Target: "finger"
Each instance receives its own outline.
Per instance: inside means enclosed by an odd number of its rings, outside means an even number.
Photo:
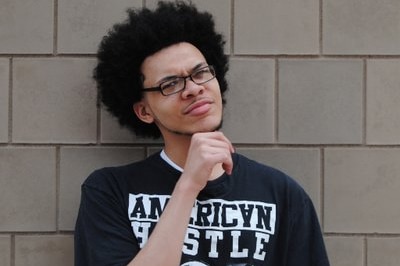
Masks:
[[[232,154],[233,152],[234,154],[235,150],[232,143],[230,141],[223,133],[219,131],[216,131],[212,133],[216,133],[216,137],[221,140],[225,142],[229,145],[229,149]]]
[[[209,155],[209,159],[214,161],[214,163],[221,163],[224,170],[230,176],[233,170],[233,162],[232,157],[230,152],[226,152],[226,150],[214,149],[212,151],[211,149]]]
[[[233,168],[233,163],[232,159],[231,159],[227,161],[222,164],[222,167],[227,174],[230,175],[232,174]]]

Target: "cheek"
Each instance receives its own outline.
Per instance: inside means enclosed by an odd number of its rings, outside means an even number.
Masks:
[[[214,94],[218,94],[220,98],[222,98],[221,91],[219,84],[217,79],[213,79],[212,82],[211,86],[212,90],[216,93]]]
[[[177,106],[176,101],[170,101],[170,99],[165,99],[162,101],[158,101],[150,104],[152,111],[152,112],[155,118],[163,120],[170,119],[172,119],[178,115],[179,115],[179,110]]]

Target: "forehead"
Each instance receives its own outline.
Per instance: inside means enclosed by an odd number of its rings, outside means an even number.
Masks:
[[[196,47],[189,43],[183,42],[181,43],[175,44],[167,47],[146,58],[143,62],[141,68],[142,74],[147,78],[155,77],[159,77],[164,75],[177,74],[182,74],[181,72],[189,71],[195,66],[201,63],[207,63],[202,53]]]

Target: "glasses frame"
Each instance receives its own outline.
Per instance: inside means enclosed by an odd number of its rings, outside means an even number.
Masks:
[[[174,78],[177,79],[182,79],[183,81],[183,88],[179,90],[169,94],[165,94],[163,90],[162,89],[162,85],[167,82],[169,82],[172,80],[168,80],[160,83],[158,86],[154,87],[144,88],[140,89],[140,91],[145,92],[159,92],[164,96],[169,96],[180,92],[186,89],[186,81],[189,77],[191,81],[197,85],[201,85],[206,83],[216,77],[215,69],[214,69],[213,65],[206,65],[197,69],[192,73],[190,75],[184,76],[179,76]],[[205,68],[209,68],[212,75],[212,78],[209,79],[200,83],[195,81],[192,76],[200,71]]]

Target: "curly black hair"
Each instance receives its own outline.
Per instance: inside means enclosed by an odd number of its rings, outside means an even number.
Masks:
[[[101,42],[97,55],[98,63],[94,70],[94,77],[96,81],[100,100],[111,114],[118,118],[120,125],[125,126],[133,131],[137,136],[157,138],[162,137],[157,125],[142,122],[133,112],[133,104],[142,99],[142,74],[140,69],[145,58],[168,46],[182,42],[189,42],[202,52],[208,64],[213,65],[216,72],[216,77],[219,83],[222,97],[228,86],[225,75],[228,70],[228,56],[224,54],[225,41],[222,35],[216,32],[212,15],[206,12],[199,12],[193,4],[181,1],[173,2],[160,2],[155,10],[144,8],[139,10],[127,9],[128,17],[123,23],[115,24]],[[226,101],[223,96],[223,104]]]

